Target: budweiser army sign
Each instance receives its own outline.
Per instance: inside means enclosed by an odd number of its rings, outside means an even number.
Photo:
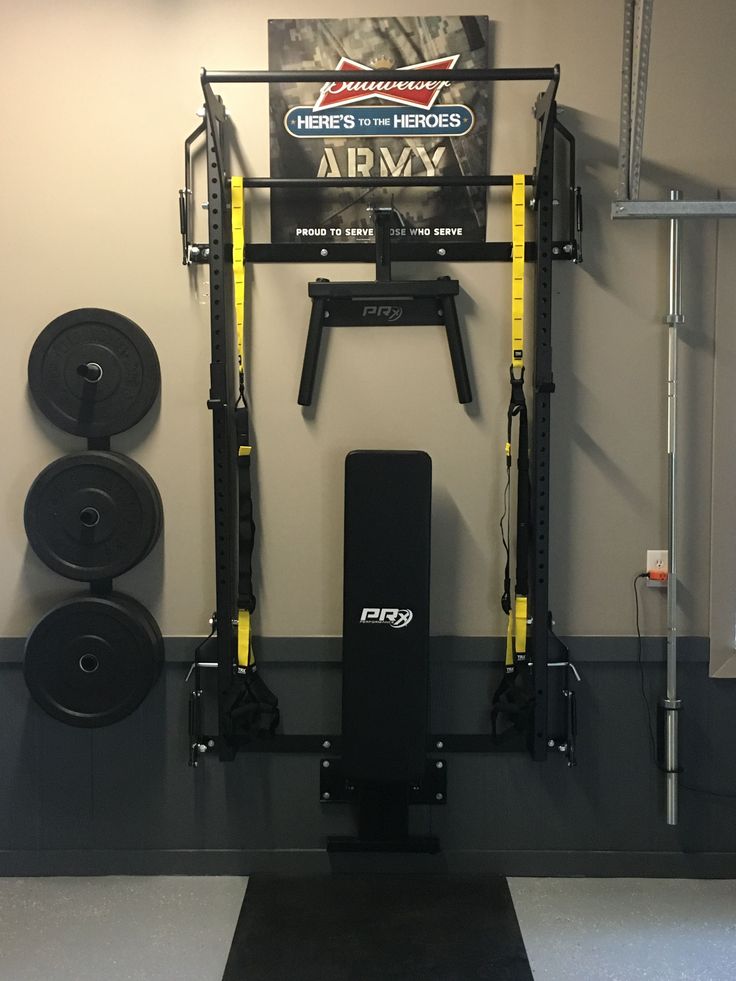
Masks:
[[[323,138],[328,134],[346,138],[426,135],[435,136],[462,136],[471,131],[475,122],[472,110],[468,106],[453,104],[435,105],[442,91],[451,87],[451,81],[409,78],[405,81],[378,81],[349,79],[324,84],[313,106],[297,106],[288,110],[284,119],[284,126],[290,135],[299,139]],[[405,66],[397,70],[416,71],[442,70],[451,71],[459,60],[459,55],[455,55]],[[371,66],[343,56],[336,65],[335,71],[370,71],[391,65],[384,60]],[[326,154],[317,176],[326,176],[328,168],[330,154]],[[395,106],[416,110],[412,113],[396,110]],[[419,153],[418,159],[432,159]]]
[[[473,187],[405,187],[395,184],[396,178],[431,178],[485,172],[488,160],[488,86],[453,79],[453,71],[488,67],[488,18],[448,15],[424,17],[271,20],[269,24],[269,67],[273,70],[321,70],[340,73],[362,72],[367,77],[334,79],[324,83],[295,81],[270,86],[271,175],[275,177],[304,177],[326,179],[392,178],[391,187],[325,187],[306,191],[295,188],[273,189],[271,196],[271,225],[273,241],[361,241],[373,236],[371,207],[392,205],[404,218],[402,226],[391,230],[393,236],[482,241],[485,236],[485,190]],[[408,77],[389,80],[369,76],[386,70]],[[449,77],[438,79],[420,77],[442,70]]]

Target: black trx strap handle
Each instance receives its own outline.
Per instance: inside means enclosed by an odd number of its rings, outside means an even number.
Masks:
[[[241,679],[241,686],[232,702],[229,715],[234,730],[238,735],[253,738],[265,738],[273,736],[280,720],[280,712],[278,706],[278,699],[271,691],[262,679],[254,665]]]

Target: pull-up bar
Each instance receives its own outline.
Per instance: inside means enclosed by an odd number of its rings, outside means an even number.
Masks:
[[[265,83],[359,81],[363,80],[400,82],[409,79],[419,79],[427,81],[521,81],[544,80],[558,82],[560,75],[559,64],[552,67],[512,69],[418,69],[414,70],[402,69],[360,71],[356,70],[296,71],[209,71],[203,67],[201,74],[202,84],[213,83]]]

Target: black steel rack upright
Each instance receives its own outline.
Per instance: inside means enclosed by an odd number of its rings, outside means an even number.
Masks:
[[[339,753],[339,735],[276,735],[270,740],[249,741],[228,735],[223,720],[224,706],[237,676],[233,674],[237,644],[237,481],[234,406],[237,395],[235,339],[231,269],[232,249],[227,121],[224,104],[211,86],[226,83],[402,81],[416,77],[426,81],[539,81],[548,83],[533,105],[537,128],[536,166],[525,182],[532,187],[536,238],[526,243],[526,259],[536,264],[533,328],[533,411],[531,441],[532,510],[529,659],[533,659],[534,717],[529,747],[533,760],[544,761],[548,752],[549,545],[550,397],[554,389],[552,365],[552,275],[554,260],[581,261],[580,194],[575,185],[573,136],[557,120],[556,94],[560,76],[559,66],[543,68],[458,70],[284,71],[201,71],[205,119],[185,143],[186,184],[180,200],[184,261],[208,264],[210,275],[211,358],[209,407],[213,417],[216,559],[216,607],[213,644],[216,651],[219,718],[217,734],[197,733],[202,748],[215,749],[223,760],[232,759],[238,750],[289,752]],[[248,188],[512,186],[512,175],[481,175],[453,177],[243,178],[243,187]],[[371,244],[333,243],[247,243],[246,263],[294,263],[375,262],[375,247]],[[511,262],[511,241],[433,243],[416,241],[390,243],[393,262]],[[191,144],[200,135],[206,136],[209,242],[193,243],[191,232]],[[490,752],[525,747],[502,745],[489,734],[435,734],[430,737],[427,752]],[[561,238],[553,239],[556,134],[568,144],[569,156],[563,212],[565,229]]]

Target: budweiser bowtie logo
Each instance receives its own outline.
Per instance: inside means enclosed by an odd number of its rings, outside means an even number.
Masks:
[[[442,88],[450,85],[449,81],[423,81],[415,79],[410,79],[405,82],[367,81],[352,81],[326,83],[322,88],[313,109],[318,110],[354,103],[376,98],[400,104],[428,109],[433,106]],[[447,57],[407,66],[399,70],[451,70],[458,60],[459,54]],[[372,71],[370,67],[342,56],[336,67],[336,71]]]

